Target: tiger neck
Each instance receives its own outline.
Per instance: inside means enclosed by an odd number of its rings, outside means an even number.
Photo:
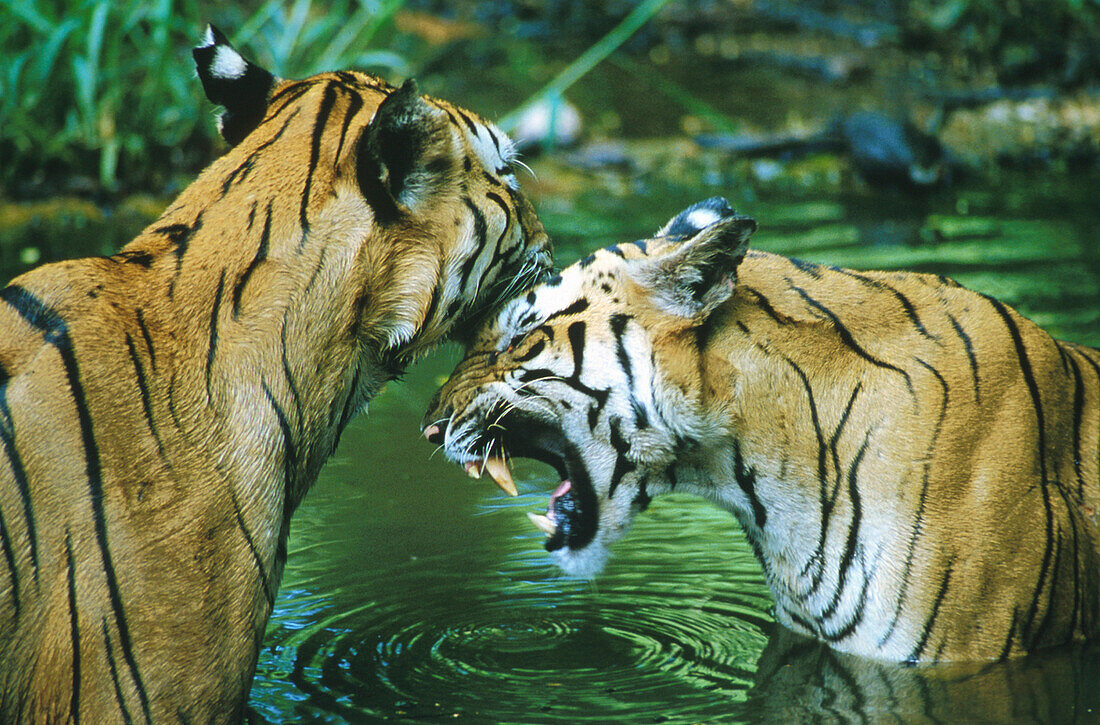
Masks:
[[[147,288],[132,296],[141,301],[148,330],[166,351],[158,379],[178,430],[210,458],[216,471],[239,487],[246,511],[254,511],[269,529],[288,519],[334,449],[343,428],[385,382],[399,372],[394,362],[404,357],[379,351],[381,340],[372,338],[379,298],[372,291],[392,283],[383,277],[368,279],[360,272],[364,230],[342,231],[324,223],[329,215],[319,214],[307,238],[263,204],[240,205],[235,210],[205,209],[197,218],[183,219],[171,211],[120,253],[135,273],[134,285]],[[212,229],[245,229],[244,240],[228,240]]]

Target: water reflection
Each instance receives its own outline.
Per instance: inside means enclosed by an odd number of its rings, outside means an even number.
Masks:
[[[753,722],[782,723],[858,722],[927,723],[985,722],[990,723],[1087,723],[1100,721],[1100,646],[1080,646],[1039,653],[1028,658],[986,665],[946,665],[915,667],[871,661],[838,653],[819,643],[778,628],[758,663],[757,676],[747,704]]]

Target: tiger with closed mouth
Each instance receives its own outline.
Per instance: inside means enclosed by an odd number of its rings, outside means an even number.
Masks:
[[[0,297],[0,722],[234,722],[242,719],[262,639],[286,560],[290,519],[353,415],[407,364],[549,270],[551,249],[541,224],[517,184],[513,146],[495,126],[460,107],[420,95],[413,81],[397,87],[364,72],[338,71],[287,81],[248,61],[213,27],[193,57],[209,100],[225,107],[219,128],[231,148],[200,175],[158,219],[116,255],[48,264],[13,280]]]
[[[697,494],[734,513],[757,553],[781,624],[851,653],[884,660],[923,662],[997,659],[1098,634],[1100,624],[1100,538],[1097,517],[1100,487],[1100,350],[1054,339],[1006,305],[938,276],[898,272],[865,272],[822,266],[746,249],[756,224],[715,197],[675,216],[654,238],[601,249],[509,303],[483,326],[426,416],[425,435],[475,474],[485,469],[512,489],[506,457],[533,458],[553,466],[561,477],[546,514],[531,514],[556,562],[569,574],[593,575],[650,497],[673,491]]]

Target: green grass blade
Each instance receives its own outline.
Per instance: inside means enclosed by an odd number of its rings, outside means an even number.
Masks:
[[[670,0],[646,0],[637,6],[614,28],[588,49],[543,87],[517,108],[504,117],[498,124],[506,133],[513,130],[522,112],[535,103],[543,99],[561,96],[566,90],[617,49],[646,22],[662,8]]]

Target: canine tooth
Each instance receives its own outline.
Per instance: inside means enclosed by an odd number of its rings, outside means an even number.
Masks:
[[[537,529],[551,537],[555,532],[556,528],[554,524],[550,521],[548,517],[543,515],[527,512],[527,516]]]
[[[505,492],[512,496],[518,496],[518,491],[506,462],[500,457],[493,456],[485,460],[483,470],[487,472],[497,485]]]
[[[479,460],[467,462],[465,465],[466,472],[469,477],[475,479],[480,479],[483,468],[483,462]]]

